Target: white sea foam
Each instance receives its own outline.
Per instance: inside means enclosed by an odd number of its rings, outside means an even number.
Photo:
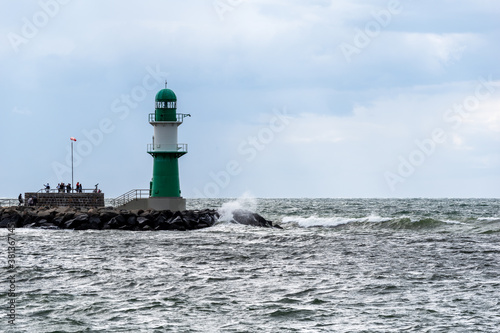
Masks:
[[[500,217],[482,217],[477,219],[480,221],[485,221],[489,222],[498,221],[500,220]]]
[[[287,216],[282,219],[282,223],[295,223],[302,227],[333,227],[347,224],[352,223],[379,223],[389,221],[391,220],[391,218],[383,217],[373,214],[365,217],[358,218],[340,217],[319,217],[315,216],[305,217]]]
[[[449,224],[457,224],[464,225],[467,223],[459,222],[461,221],[449,220],[442,220],[442,222]]]
[[[257,206],[257,202],[256,198],[246,191],[242,196],[237,199],[236,200],[224,203],[218,210],[221,216],[220,215],[219,221],[226,222],[230,222],[233,216],[233,212],[238,209],[242,209],[251,211],[255,213]]]

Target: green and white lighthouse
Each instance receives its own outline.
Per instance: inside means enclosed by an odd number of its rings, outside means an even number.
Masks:
[[[185,117],[189,117],[189,114],[185,114],[177,113],[177,98],[175,94],[172,90],[167,88],[165,83],[165,89],[160,90],[155,97],[155,112],[149,115],[149,123],[153,126],[154,130],[153,143],[148,145],[147,151],[154,159],[152,180],[150,184],[150,196],[148,206],[153,209],[160,210],[164,210],[181,211],[186,209],[186,204],[185,199],[181,197],[178,160],[182,156],[187,153],[187,144],[178,143],[178,127],[182,124]]]

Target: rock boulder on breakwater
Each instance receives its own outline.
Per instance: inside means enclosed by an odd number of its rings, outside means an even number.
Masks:
[[[147,210],[121,210],[110,207],[94,209],[87,209],[64,207],[9,207],[0,209],[0,228],[4,228],[15,223],[16,228],[66,229],[81,230],[104,230],[111,229],[140,231],[157,230],[180,230],[180,231],[201,229],[213,226],[220,219],[220,214],[215,210],[189,210],[180,212]],[[234,211],[230,222],[247,225],[263,227],[279,227],[256,213],[240,209]]]

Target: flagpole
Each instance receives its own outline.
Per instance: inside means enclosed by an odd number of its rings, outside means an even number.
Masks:
[[[72,137],[70,138],[71,142],[71,166],[72,176],[71,191],[73,194],[74,178],[74,166],[73,149],[73,144],[74,140],[75,142],[77,141],[76,138]]]

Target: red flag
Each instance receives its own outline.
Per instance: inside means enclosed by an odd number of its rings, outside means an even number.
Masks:
[[[71,136],[70,140],[75,141],[77,141],[76,138],[72,137]]]

